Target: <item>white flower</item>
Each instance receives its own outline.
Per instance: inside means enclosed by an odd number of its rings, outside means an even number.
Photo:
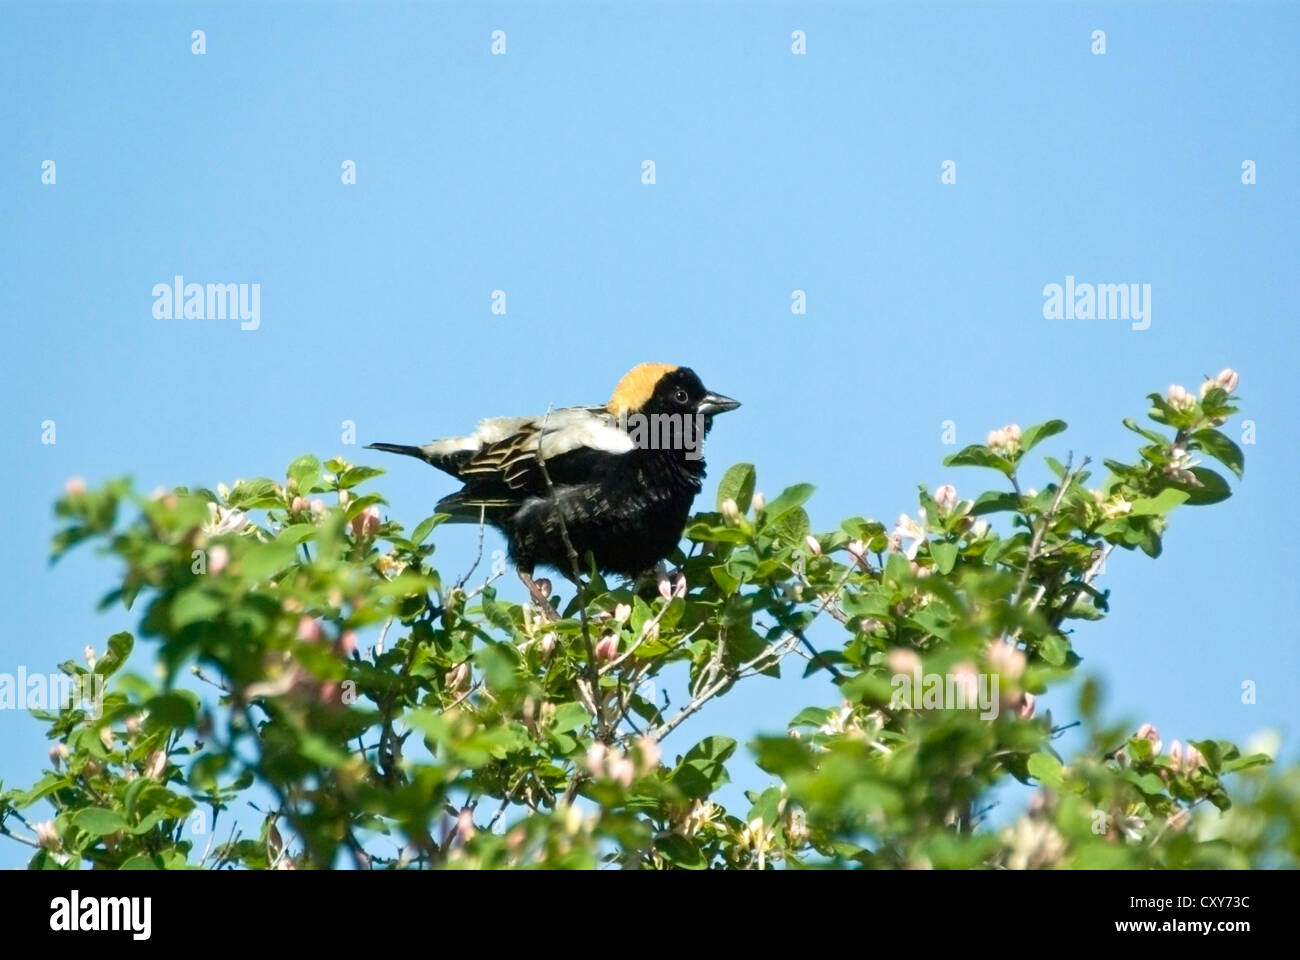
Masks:
[[[1195,406],[1196,400],[1182,385],[1174,384],[1168,388],[1167,397],[1169,405],[1178,411],[1183,412],[1190,410]]]
[[[32,827],[36,835],[39,845],[46,850],[55,851],[61,847],[61,839],[52,820],[34,823]]]
[[[820,731],[824,734],[831,736],[844,732],[850,726],[849,721],[852,715],[852,706],[846,702],[839,709],[828,716],[826,722],[820,727]]]
[[[926,519],[926,512],[922,509],[918,511],[919,521],[914,521],[906,514],[900,514],[894,530],[890,536],[890,545],[892,549],[901,550],[909,561],[913,561],[919,549],[920,545],[926,541],[926,534],[924,526]],[[902,541],[910,539],[911,543],[904,547]]]
[[[1014,454],[1018,451],[1021,439],[1021,430],[1019,426],[1013,423],[996,430],[990,431],[986,439],[986,445],[996,453],[1006,456]]]
[[[202,526],[202,531],[209,536],[216,536],[229,533],[236,533],[242,531],[248,524],[247,515],[239,509],[222,507],[210,501],[207,505],[210,520]]]

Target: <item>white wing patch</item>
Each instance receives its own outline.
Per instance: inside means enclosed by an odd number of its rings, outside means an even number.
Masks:
[[[600,407],[570,407],[557,409],[542,417],[501,417],[482,420],[471,435],[439,440],[423,445],[420,449],[429,455],[442,456],[459,452],[476,452],[504,441],[515,441],[508,444],[510,452],[504,462],[535,456],[540,448],[543,459],[549,459],[580,448],[588,448],[611,453],[625,453],[635,449],[635,444],[627,432],[620,428],[615,417]]]
[[[564,408],[536,421],[539,429],[544,429],[540,444],[541,456],[546,460],[582,447],[610,453],[626,453],[635,449],[635,444],[629,434],[619,427],[615,418],[599,408]],[[536,450],[538,445],[535,439],[530,443],[530,449]]]

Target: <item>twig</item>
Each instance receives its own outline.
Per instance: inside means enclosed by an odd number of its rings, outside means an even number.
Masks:
[[[603,741],[608,737],[604,707],[599,685],[599,671],[596,663],[595,648],[590,636],[585,589],[581,576],[580,559],[570,537],[545,461],[543,450],[546,427],[551,410],[549,406],[538,434],[536,460],[548,495],[553,505],[561,536],[570,564],[578,594],[581,633],[586,653],[586,666],[587,680],[591,688],[590,695],[596,709],[597,728],[596,738]]]
[[[478,526],[477,552],[473,563],[463,576],[456,582],[455,589],[462,589],[476,570],[482,560],[485,530],[486,507],[480,504],[480,518]]]

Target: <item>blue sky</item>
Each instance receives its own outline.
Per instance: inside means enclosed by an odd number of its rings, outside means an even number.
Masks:
[[[976,493],[980,471],[942,469],[941,422],[954,420],[960,446],[1003,424],[1063,417],[1072,427],[1048,452],[1125,457],[1135,446],[1119,420],[1144,412],[1144,394],[1233,365],[1257,435],[1238,494],[1222,506],[1177,512],[1161,560],[1117,555],[1107,568],[1114,613],[1075,638],[1087,668],[1105,677],[1111,714],[1155,722],[1167,737],[1248,736],[1267,727],[1297,737],[1297,593],[1285,535],[1300,466],[1296,430],[1298,16],[1294,4],[375,4],[21,3],[0,6],[0,308],[7,340],[2,396],[9,528],[0,549],[8,617],[0,639],[0,672],[47,670],[135,621],[127,611],[94,612],[115,571],[87,550],[49,569],[50,505],[69,476],[133,475],[142,489],[276,474],[303,451],[382,463],[393,516],[414,524],[450,486],[434,471],[340,445],[341,421],[355,420],[359,441],[421,441],[466,430],[481,416],[603,400],[626,368],[646,359],[692,365],[711,387],[744,401],[710,436],[705,505],[727,464],[752,460],[768,495],[795,481],[815,482],[814,526],[914,511],[918,482]],[[673,753],[704,733],[774,731],[823,690],[756,678],[667,742]],[[235,320],[155,320],[151,288],[179,274],[194,282],[260,283],[261,327],[245,332]],[[1152,323],[1043,319],[1043,286],[1066,279],[1152,285]],[[40,727],[24,713],[0,711],[0,780],[29,782],[47,761]],[[460,572],[473,554],[474,531],[442,529],[443,569]],[[1240,682],[1257,681],[1258,704],[1240,704]],[[791,315],[791,291],[806,290],[807,315]],[[490,313],[492,290],[506,291],[507,315]],[[492,30],[506,31],[506,55],[490,53]],[[57,444],[41,444],[42,421],[57,422]],[[807,54],[791,53],[793,30],[806,31]],[[1242,161],[1256,163],[1257,184],[1242,185]],[[356,185],[340,183],[345,160],[356,162]],[[205,30],[206,54],[191,53],[194,29]],[[1090,52],[1096,29],[1106,31],[1106,54]],[[642,184],[642,161],[655,161],[656,183]],[[939,182],[946,160],[956,163],[957,183]],[[56,183],[42,184],[43,161],[55,160]],[[1070,699],[1047,700],[1063,718]]]

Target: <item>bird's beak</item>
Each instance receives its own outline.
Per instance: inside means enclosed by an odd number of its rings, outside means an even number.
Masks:
[[[722,395],[710,392],[703,397],[697,409],[698,413],[707,416],[712,416],[735,409],[741,405],[738,401]]]

